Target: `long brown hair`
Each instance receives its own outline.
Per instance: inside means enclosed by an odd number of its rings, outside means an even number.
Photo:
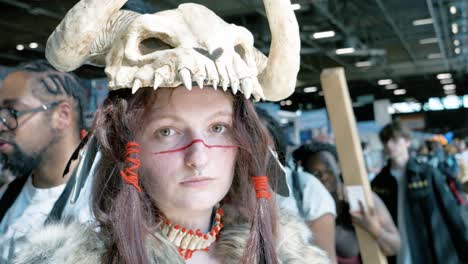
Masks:
[[[102,236],[108,243],[108,250],[104,262],[135,263],[149,263],[145,243],[145,238],[153,233],[158,228],[162,221],[161,213],[149,196],[144,187],[141,193],[137,192],[134,187],[124,182],[118,172],[125,166],[125,145],[134,139],[150,110],[156,101],[157,95],[151,88],[141,89],[133,96],[128,89],[112,92],[102,108],[97,115],[95,125],[96,136],[101,148],[103,156],[95,178],[93,194],[93,210],[101,229]],[[251,176],[267,175],[275,190],[280,169],[269,152],[268,146],[271,141],[268,133],[261,123],[256,113],[252,102],[240,95],[233,98],[233,132],[236,142],[240,147],[237,155],[233,183],[223,202],[234,207],[240,215],[250,220],[251,230],[241,263],[260,263],[277,264],[278,260],[275,250],[274,239],[276,235],[277,216],[276,207],[273,200],[257,199],[252,182]]]

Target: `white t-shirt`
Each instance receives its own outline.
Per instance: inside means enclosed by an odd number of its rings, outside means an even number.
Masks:
[[[293,182],[291,169],[286,166],[286,179],[290,193],[290,197],[284,197],[277,195],[278,204],[280,208],[302,216],[307,221],[312,221],[327,214],[331,214],[336,218],[336,208],[334,200],[330,193],[316,177],[300,168],[298,172],[299,178],[299,184],[303,194],[302,201],[302,210],[298,210],[297,204],[293,193],[292,182]]]
[[[406,198],[406,194],[405,190],[406,184],[406,177],[404,169],[391,169],[391,175],[397,180],[398,184],[398,203],[397,207],[398,213],[398,228],[400,233],[401,239],[401,245],[400,250],[397,256],[397,264],[411,264],[411,254],[408,242],[405,219],[404,209]]]
[[[0,252],[1,256],[0,263],[5,262],[16,253],[21,250],[21,243],[26,240],[27,234],[40,228],[48,216],[54,204],[65,188],[65,184],[50,188],[35,188],[32,184],[32,177],[29,176],[23,188],[15,201],[6,213],[0,224]]]

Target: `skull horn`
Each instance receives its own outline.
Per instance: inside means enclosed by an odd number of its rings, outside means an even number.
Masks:
[[[68,13],[48,39],[46,47],[46,58],[55,68],[61,71],[71,71],[79,67],[94,55],[101,55],[96,47],[97,44],[106,45],[105,43],[100,43],[96,40],[101,37],[105,38],[100,42],[107,42],[108,38],[107,34],[99,35],[104,32],[113,32],[107,28],[111,26],[115,23],[108,23],[109,20],[128,0],[80,0]]]
[[[270,27],[272,38],[268,60],[266,67],[258,76],[259,80],[264,92],[266,100],[271,101],[278,101],[289,97],[295,90],[297,75],[299,71],[300,63],[300,47],[301,43],[298,23],[295,16],[290,0],[263,0]],[[256,58],[258,66],[264,65],[263,61],[265,58],[257,54]]]

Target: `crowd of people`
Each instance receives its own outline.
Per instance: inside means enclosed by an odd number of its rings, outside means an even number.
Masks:
[[[316,139],[301,146],[289,146],[281,126],[268,112],[255,107],[254,100],[276,101],[286,98],[294,91],[299,59],[297,24],[289,1],[267,0],[266,7],[275,41],[287,39],[272,44],[269,60],[248,44],[243,43],[244,55],[239,55],[228,45],[211,50],[189,48],[183,52],[193,64],[187,63],[187,57],[170,60],[172,68],[158,61],[162,56],[141,61],[162,67],[148,75],[146,66],[133,72],[111,60],[105,59],[111,92],[96,114],[91,128],[84,127],[85,91],[79,78],[70,71],[88,60],[104,63],[96,58],[109,51],[108,59],[125,48],[105,38],[122,36],[106,30],[120,30],[139,14],[119,10],[121,6],[103,4],[97,0],[90,0],[77,3],[52,35],[47,50],[48,61],[40,60],[19,65],[3,81],[0,90],[0,154],[1,158],[0,215],[0,264],[53,263],[266,263],[314,263],[351,264],[363,263],[356,227],[367,232],[390,263],[407,264],[439,263],[454,264],[468,263],[468,207],[466,194],[468,179],[468,152],[465,139],[456,139],[450,144],[439,137],[428,138],[417,149],[412,146],[412,133],[396,120],[381,129],[379,136],[389,162],[371,180],[373,207],[367,208],[361,202],[358,210],[351,210],[336,146]],[[195,5],[186,5],[167,14],[167,20],[175,12],[195,29],[205,22],[234,34],[245,31],[227,24],[205,8]],[[100,12],[108,17],[96,25],[118,25],[91,30],[76,23],[93,17]],[[254,64],[246,57],[250,52],[265,63]],[[220,71],[220,57],[224,58],[226,72]]]

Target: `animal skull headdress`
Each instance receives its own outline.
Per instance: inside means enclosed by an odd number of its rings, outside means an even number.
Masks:
[[[253,36],[247,29],[232,24],[228,24],[207,8],[196,4],[182,4],[176,9],[150,14],[140,14],[120,9],[128,0],[80,0],[67,14],[47,41],[46,57],[53,66],[62,71],[72,71],[87,62],[106,67],[105,71],[109,80],[109,89],[131,88],[134,93],[141,87],[176,87],[182,84],[190,90],[194,81],[198,86],[212,85],[215,89],[219,86],[227,90],[229,86],[235,95],[239,89],[247,99],[252,96],[257,100],[277,101],[286,98],[294,92],[300,59],[300,42],[298,24],[289,0],[263,0],[271,29],[272,39],[269,58],[253,47]]]

